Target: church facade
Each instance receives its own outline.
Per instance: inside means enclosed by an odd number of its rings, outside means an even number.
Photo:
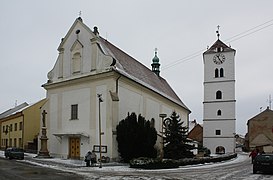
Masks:
[[[84,24],[82,19],[79,17],[75,21],[64,38],[62,40],[58,48],[59,54],[53,69],[48,74],[48,82],[42,85],[46,90],[47,103],[41,108],[47,112],[46,123],[48,141],[48,150],[51,156],[65,158],[78,159],[82,159],[87,151],[94,151],[99,152],[99,143],[101,138],[102,155],[115,159],[119,158],[117,147],[116,134],[116,127],[121,120],[126,118],[127,114],[134,112],[143,116],[148,120],[154,119],[154,126],[159,134],[160,132],[162,123],[159,114],[164,113],[170,116],[172,111],[176,111],[184,122],[184,125],[188,125],[190,111],[187,107],[176,94],[164,78],[160,77],[159,60],[156,53],[153,61],[151,70],[132,57],[127,54],[99,35],[97,26],[92,30]],[[156,146],[160,148],[160,139],[159,137]]]
[[[221,154],[230,152],[234,152],[235,148],[235,123],[236,125],[235,106],[236,102],[235,97],[235,50],[223,43],[219,38],[219,33],[218,35],[218,39],[207,51],[203,53],[204,71],[204,90],[203,113],[203,145],[209,149],[210,149],[211,153]]]

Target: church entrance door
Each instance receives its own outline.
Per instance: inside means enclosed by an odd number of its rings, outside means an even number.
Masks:
[[[80,159],[80,138],[76,137],[70,137],[69,140],[69,158],[74,159]]]

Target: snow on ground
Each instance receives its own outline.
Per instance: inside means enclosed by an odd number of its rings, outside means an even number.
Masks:
[[[63,164],[72,166],[77,168],[73,168],[73,170],[78,171],[82,171],[84,172],[88,170],[85,166],[85,162],[80,160],[63,159],[57,158],[48,158],[46,159],[38,159],[41,161],[45,161],[43,162],[49,161],[51,165],[45,164],[47,163],[44,164],[30,160],[25,159],[24,161],[33,164],[45,167],[47,167],[59,170],[67,171],[69,169],[58,164]],[[247,154],[240,153],[242,154],[238,154],[237,158],[228,161],[216,163],[210,163],[194,165],[182,166],[176,169],[164,169],[165,172],[177,171],[185,169],[192,169],[207,168],[211,168],[223,165],[231,164],[240,162],[244,161],[249,158]],[[128,164],[112,163],[102,164],[102,168],[99,168],[98,165],[95,167],[91,167],[93,171],[99,171],[103,172],[105,171],[110,172],[114,172],[114,171],[118,172],[139,171],[137,172],[146,171],[152,171],[154,172],[159,171],[163,171],[162,169],[156,170],[149,170],[137,169],[129,168]],[[25,156],[28,156],[34,158],[38,155],[37,154],[25,153]],[[4,151],[0,151],[0,157],[4,157]]]

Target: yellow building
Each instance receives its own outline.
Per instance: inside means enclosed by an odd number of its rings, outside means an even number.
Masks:
[[[19,147],[25,150],[37,150],[37,138],[39,134],[40,130],[40,118],[41,106],[45,103],[46,99],[43,99],[31,105],[24,103],[19,106],[9,110],[1,114],[0,115],[0,123],[1,131],[0,135],[1,141],[1,149],[5,149],[7,147]]]

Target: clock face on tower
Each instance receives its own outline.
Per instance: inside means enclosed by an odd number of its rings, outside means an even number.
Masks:
[[[218,64],[222,64],[225,60],[225,56],[224,55],[220,53],[221,54],[217,54],[213,57],[213,61],[214,63],[220,65]]]

